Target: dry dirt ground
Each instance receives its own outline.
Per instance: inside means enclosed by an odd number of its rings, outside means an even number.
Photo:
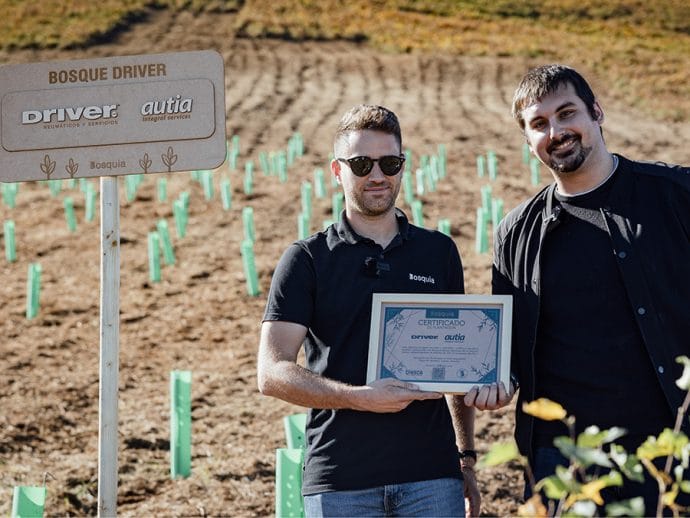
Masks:
[[[476,177],[475,156],[495,149],[499,160],[499,176],[492,184],[494,196],[503,198],[508,209],[535,191],[521,157],[522,138],[509,115],[509,103],[515,83],[531,63],[525,59],[482,59],[451,55],[385,55],[351,43],[297,42],[236,39],[232,36],[233,14],[195,16],[158,11],[110,43],[79,51],[25,51],[0,55],[1,60],[13,63],[210,48],[218,49],[226,63],[227,135],[240,135],[240,167],[263,151],[282,150],[295,130],[302,133],[307,151],[290,170],[287,184],[258,173],[254,194],[247,196],[242,191],[242,175],[223,166],[215,175],[216,188],[221,177],[232,178],[233,209],[224,212],[218,197],[206,202],[201,187],[186,173],[168,175],[170,201],[185,189],[191,193],[189,232],[183,240],[173,234],[177,265],[164,267],[162,283],[148,282],[146,236],[161,217],[172,223],[171,202],[157,202],[155,178],[146,178],[133,202],[127,202],[121,187],[121,291],[118,512],[123,516],[264,516],[273,514],[274,449],[284,445],[281,417],[302,409],[260,395],[256,389],[255,366],[260,321],[274,265],[283,249],[296,238],[301,181],[311,179],[315,167],[326,167],[333,132],[339,116],[352,105],[363,102],[385,104],[400,115],[405,146],[413,152],[415,163],[442,143],[448,148],[448,175],[435,192],[423,196],[425,224],[435,227],[440,217],[451,219],[453,236],[463,256],[467,293],[489,293],[491,255],[474,253],[474,220],[482,186],[490,182]],[[99,326],[99,223],[83,221],[84,198],[76,189],[52,198],[45,184],[21,184],[16,208],[0,207],[0,218],[16,222],[18,262],[0,261],[0,514],[8,515],[13,485],[38,485],[49,471],[47,515],[95,515],[97,488]],[[615,78],[593,77],[606,112],[605,130],[610,147],[631,157],[690,163],[690,124],[657,122],[617,104],[605,87]],[[193,371],[193,473],[189,479],[172,481],[169,475],[169,372],[174,369]],[[484,515],[515,515],[521,486],[519,471],[513,466],[480,472]],[[243,231],[241,210],[253,206],[256,224],[255,252],[262,294],[257,298],[247,296],[240,252]],[[512,409],[477,415],[477,448],[483,453],[493,442],[509,440],[513,424]],[[44,274],[39,317],[27,322],[24,316],[27,263],[40,262]],[[68,194],[75,199],[80,227],[75,234],[67,231],[61,201]],[[330,216],[330,197],[315,201],[314,231]]]

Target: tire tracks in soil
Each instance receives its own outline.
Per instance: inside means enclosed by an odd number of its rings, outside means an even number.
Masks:
[[[251,83],[251,87],[241,99],[240,104],[234,107],[235,113],[230,119],[228,125],[230,134],[242,135],[241,147],[251,149],[263,144],[265,136],[271,125],[272,115],[275,110],[275,100],[273,92],[279,92],[279,86],[282,79],[283,69],[282,63],[271,46],[262,41],[250,49],[252,54],[249,58],[250,67],[243,70],[245,74],[247,70],[256,75]]]

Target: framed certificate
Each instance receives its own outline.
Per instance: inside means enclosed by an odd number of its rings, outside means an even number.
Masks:
[[[507,295],[394,294],[374,293],[373,299],[367,374],[367,383],[383,378],[392,378],[414,383],[423,390],[462,394],[468,392],[472,387],[501,382],[509,389],[512,316],[512,297]]]

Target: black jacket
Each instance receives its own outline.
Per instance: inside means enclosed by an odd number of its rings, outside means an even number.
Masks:
[[[616,255],[618,266],[646,348],[671,411],[674,416],[685,395],[675,384],[683,369],[674,359],[680,355],[690,355],[690,168],[631,161],[619,156],[618,177],[601,211],[611,240],[611,252]],[[521,412],[522,403],[535,399],[535,344],[540,308],[540,252],[545,234],[559,223],[559,208],[552,203],[556,184],[552,184],[510,212],[497,228],[494,238],[494,259],[492,281],[492,293],[513,295],[513,327],[511,367],[521,386],[517,403],[515,436],[520,451],[532,458],[533,418]]]

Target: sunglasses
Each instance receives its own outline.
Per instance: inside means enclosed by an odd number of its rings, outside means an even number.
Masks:
[[[399,173],[405,161],[405,156],[385,156],[375,159],[365,156],[359,156],[347,159],[343,158],[337,158],[338,161],[347,162],[354,175],[360,177],[367,176],[373,168],[374,162],[378,162],[380,168],[384,175],[389,176],[393,176]]]

